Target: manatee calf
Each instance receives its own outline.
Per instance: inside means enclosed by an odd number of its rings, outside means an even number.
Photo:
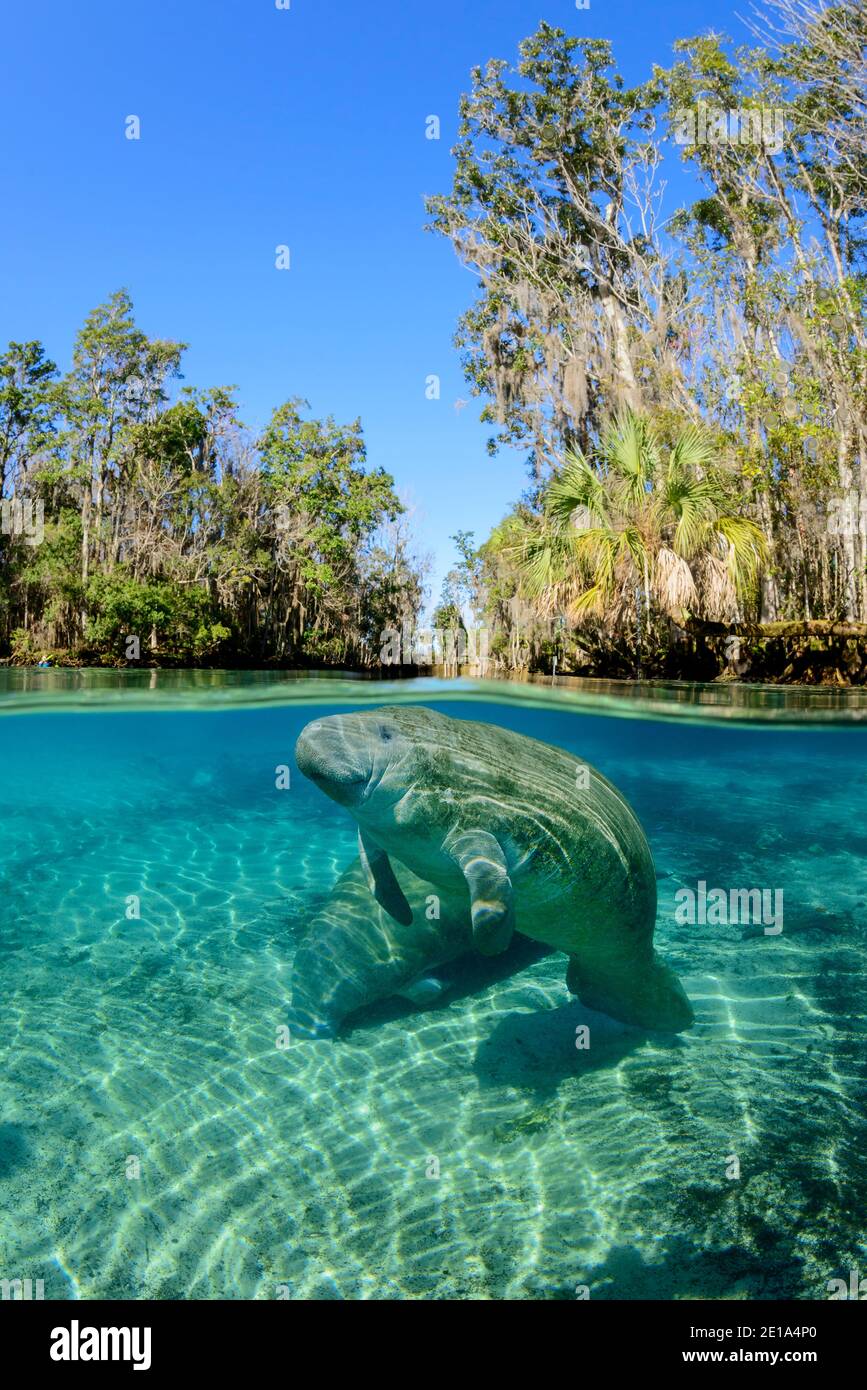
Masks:
[[[370,893],[367,870],[358,859],[340,876],[323,908],[311,919],[294,957],[289,1022],[293,1033],[304,1038],[332,1037],[346,1018],[362,1008],[397,995],[420,1007],[436,1002],[449,986],[440,968],[473,952],[472,923],[463,885],[445,893],[432,884],[423,882],[397,860],[393,870],[397,888],[411,909],[411,922],[398,922]],[[515,948],[507,965],[509,971],[522,968],[539,955]]]
[[[362,867],[378,904],[404,930],[415,918],[395,865],[402,865],[452,903],[461,892],[469,909],[473,945],[483,954],[494,955],[506,949],[515,930],[568,955],[567,985],[587,1006],[641,1027],[679,1031],[693,1023],[692,1008],[675,974],[656,958],[652,942],[656,910],[656,878],[648,841],[627,802],[603,776],[564,750],[492,725],[450,718],[423,707],[397,707],[328,716],[308,724],[297,739],[296,758],[301,771],[357,819]]]

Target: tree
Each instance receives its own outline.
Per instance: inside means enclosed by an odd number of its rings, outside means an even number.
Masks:
[[[183,345],[167,340],[149,340],[134,323],[132,302],[127,292],[121,289],[89,315],[75,342],[72,370],[64,382],[64,410],[68,423],[64,444],[69,452],[72,479],[79,485],[81,496],[81,581],[86,587],[94,558],[100,564],[106,556],[108,538],[103,528],[105,510],[118,479],[118,463],[124,441],[124,427],[151,419],[167,399],[166,382],[178,374]]]
[[[394,491],[392,478],[383,469],[365,471],[366,450],[359,420],[341,427],[329,416],[325,421],[304,420],[299,409],[307,403],[294,399],[277,408],[259,443],[265,500],[275,533],[275,548],[280,581],[274,594],[277,650],[282,652],[297,643],[307,627],[322,637],[345,630],[347,622],[358,615],[356,596],[360,588],[359,550],[385,520],[394,521],[404,509]]]
[[[694,260],[693,282],[704,303],[708,331],[698,397],[705,413],[715,416],[738,436],[742,473],[751,485],[771,551],[762,608],[769,621],[807,606],[808,615],[867,617],[867,336],[864,325],[865,128],[852,80],[866,28],[849,4],[830,7],[813,25],[805,20],[812,6],[781,0],[780,13],[801,14],[800,31],[773,56],[764,48],[740,48],[731,59],[717,36],[681,40],[676,46],[681,58],[668,73],[655,72],[667,99],[669,127],[674,130],[682,112],[699,110],[740,116],[740,137],[687,142],[682,153],[706,185],[707,194],[672,222]],[[749,118],[770,116],[778,138],[750,138]]]
[[[240,421],[233,387],[184,387],[172,399],[171,382],[180,375],[181,344],[149,337],[136,325],[129,296],[121,290],[90,315],[76,340],[72,369],[60,383],[39,343],[13,344],[0,361],[0,441],[6,490],[45,503],[44,536],[36,547],[19,535],[3,538],[0,603],[6,645],[26,660],[35,650],[62,649],[79,658],[123,661],[132,635],[149,660],[370,664],[378,658],[380,631],[418,613],[423,597],[423,566],[413,553],[405,512],[388,473],[368,468],[361,424],[308,418],[294,398],[278,408],[258,438]]]
[[[514,69],[499,60],[473,71],[471,92],[463,98],[452,191],[428,201],[435,229],[450,237],[464,263],[478,273],[480,293],[458,325],[468,378],[500,431],[491,445],[529,446],[534,488],[482,551],[489,602],[505,624],[525,624],[515,572],[501,543],[506,531],[542,522],[545,487],[571,453],[596,457],[606,421],[626,408],[646,415],[661,438],[674,439],[689,425],[705,425],[716,442],[731,514],[756,521],[765,537],[760,619],[856,623],[867,618],[867,226],[867,133],[864,96],[866,18],[859,0],[767,0],[765,18],[756,20],[759,45],[736,48],[716,34],[678,40],[672,68],[653,67],[647,81],[628,89],[617,75],[609,45],[576,39],[546,24],[521,44]],[[701,184],[698,197],[664,222],[655,181],[666,131]]]
[[[715,441],[697,426],[687,426],[667,449],[648,420],[627,409],[604,429],[598,450],[592,458],[575,449],[544,491],[541,516],[504,528],[500,543],[514,565],[524,592],[546,616],[560,609],[573,619],[592,613],[616,630],[635,620],[637,597],[647,609],[683,623],[693,614],[719,621],[738,618],[742,606],[754,601],[765,545],[759,526],[733,509],[730,482],[715,466]]]
[[[460,134],[452,192],[427,199],[433,228],[451,239],[462,261],[479,274],[481,296],[460,321],[457,342],[466,349],[465,368],[475,394],[490,398],[481,416],[500,425],[490,450],[505,442],[529,448],[533,476],[540,477],[573,443],[586,447],[604,415],[620,405],[651,404],[665,387],[683,411],[694,412],[675,343],[689,340],[680,323],[686,310],[681,280],[671,273],[657,233],[658,196],[653,187],[660,152],[652,140],[654,84],[627,89],[614,69],[608,42],[577,39],[543,22],[537,33],[521,43],[516,68],[499,59],[472,71],[472,92],[462,98]]]
[[[57,374],[57,367],[45,354],[43,347],[39,342],[31,341],[23,344],[11,342],[6,352],[0,355],[0,477],[2,481],[2,497],[9,497],[15,490],[22,491],[27,487],[27,471],[30,461],[36,458],[53,436],[58,405],[57,393],[54,384]]]

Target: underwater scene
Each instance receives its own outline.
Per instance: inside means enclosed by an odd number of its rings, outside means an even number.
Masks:
[[[463,682],[248,682],[210,695],[167,675],[149,703],[146,682],[120,693],[96,680],[88,691],[11,694],[0,718],[0,1277],[43,1280],[45,1299],[806,1299],[827,1299],[830,1282],[867,1263],[867,822],[867,739],[856,708],[797,709],[715,710],[692,697],[594,700],[564,690]]]

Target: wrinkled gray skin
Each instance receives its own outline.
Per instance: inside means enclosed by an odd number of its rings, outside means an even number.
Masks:
[[[383,999],[399,994],[420,1003],[433,1001],[438,993],[434,982],[427,983],[428,972],[473,950],[470,912],[463,891],[444,895],[431,883],[424,883],[397,861],[394,867],[401,892],[412,907],[412,923],[401,924],[373,899],[365,869],[357,859],[341,876],[323,907],[310,923],[295,955],[289,1023],[293,1033],[304,1038],[332,1037],[349,1014]],[[439,919],[427,915],[438,909]]]
[[[676,976],[655,957],[652,941],[656,910],[656,878],[650,850],[636,817],[618,791],[591,767],[586,789],[578,772],[587,765],[563,750],[492,725],[450,718],[424,708],[400,707],[329,716],[305,726],[295,747],[298,769],[357,819],[362,864],[377,902],[397,922],[406,927],[415,918],[393,866],[398,862],[453,903],[463,894],[470,911],[473,946],[490,956],[505,950],[515,930],[568,955],[567,983],[586,1005],[638,1027],[679,1031],[693,1023],[692,1009]]]

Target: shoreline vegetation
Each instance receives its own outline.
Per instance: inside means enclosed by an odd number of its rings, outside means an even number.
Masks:
[[[428,626],[456,637],[444,672],[458,674],[462,640],[476,653],[475,674],[838,685],[867,684],[867,12],[859,1],[768,0],[747,47],[710,35],[677,41],[674,64],[627,88],[608,41],[578,39],[545,23],[521,44],[515,65],[499,58],[473,70],[461,107],[452,190],[426,199],[430,230],[446,238],[476,278],[477,294],[456,328],[467,384],[492,432],[483,468],[514,447],[527,457],[528,489],[485,540],[458,529],[454,560]],[[178,386],[185,344],[144,334],[122,289],[88,315],[63,374],[36,339],[0,352],[0,665],[346,670],[392,678],[437,664],[384,655],[392,633],[421,628],[430,569],[392,475],[369,465],[361,422],[314,416],[300,397],[279,404],[263,430],[244,425],[233,386]],[[671,213],[661,170],[675,156],[695,181],[695,200]]]
[[[450,634],[437,654],[426,652],[400,662],[375,660],[362,664],[237,661],[166,659],[157,651],[145,653],[140,660],[129,660],[106,653],[43,651],[38,661],[9,656],[0,657],[0,670],[107,671],[172,671],[179,670],[263,672],[305,675],[331,674],[386,681],[432,676],[443,679],[498,679],[528,682],[551,680],[592,680],[631,684],[637,681],[796,687],[834,687],[841,689],[867,684],[863,669],[867,654],[867,625],[819,621],[767,624],[758,627],[713,625],[679,636],[682,649],[672,661],[638,664],[637,652],[623,651],[618,665],[605,650],[596,661],[589,653],[570,651],[555,638],[543,644],[539,655],[510,665],[488,654],[475,660],[456,659],[466,633]],[[732,633],[739,641],[732,660]]]

